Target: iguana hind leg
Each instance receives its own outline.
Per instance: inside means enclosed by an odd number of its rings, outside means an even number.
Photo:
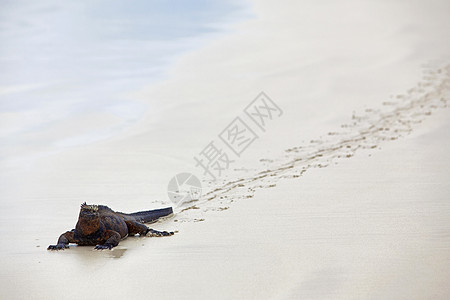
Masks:
[[[125,222],[128,228],[128,235],[131,236],[138,234],[142,236],[147,234],[146,233],[148,232],[149,228],[145,225],[142,223],[135,221],[127,220]]]
[[[174,234],[173,232],[161,231],[157,231],[147,227],[145,224],[135,221],[125,221],[126,225],[127,224],[129,235],[133,235],[138,234],[141,236],[146,236],[149,232],[151,235],[149,236],[154,236],[158,237],[163,236],[169,236]]]
[[[60,236],[57,242],[57,245],[49,245],[47,249],[48,250],[63,250],[66,248],[68,248],[69,243],[75,243],[77,242],[75,238],[74,237],[74,228],[72,231],[68,231]]]

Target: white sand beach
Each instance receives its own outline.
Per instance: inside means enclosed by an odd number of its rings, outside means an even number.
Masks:
[[[40,127],[15,134],[35,121],[36,114],[16,112],[8,106],[0,111],[2,144],[0,166],[0,299],[156,298],[163,299],[448,299],[450,272],[450,109],[450,22],[448,1],[288,1],[282,4],[266,0],[253,0],[248,3],[248,17],[235,23],[226,23],[227,32],[200,39],[202,44],[174,58],[164,78],[132,89],[116,109],[126,111],[126,126],[121,123],[124,115],[87,110],[50,128]],[[178,231],[173,237],[129,237],[111,251],[95,251],[90,247],[72,246],[64,251],[46,251],[47,246],[55,243],[60,234],[75,227],[81,202],[107,205],[115,210],[129,212],[172,206],[166,187],[173,176],[182,172],[190,172],[202,179],[203,193],[201,200],[175,207],[175,215],[148,226],[158,230]],[[219,135],[237,117],[242,117],[258,136],[239,156],[232,154],[220,140]],[[213,140],[233,161],[214,183],[205,175],[194,159]],[[244,114],[244,109],[263,90],[282,111],[260,129]],[[14,89],[0,89],[0,99],[6,103]],[[23,97],[47,92],[31,90]],[[116,132],[103,130],[118,127]]]

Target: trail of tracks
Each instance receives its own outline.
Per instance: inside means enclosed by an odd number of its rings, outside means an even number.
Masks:
[[[267,159],[261,159],[261,168],[255,172],[246,174],[235,180],[230,180],[220,185],[214,187],[197,201],[188,204],[177,216],[177,221],[202,221],[203,213],[210,210],[222,210],[227,209],[230,202],[253,197],[255,191],[259,189],[275,187],[278,181],[287,178],[296,178],[302,176],[308,169],[325,167],[343,158],[350,158],[358,151],[364,149],[372,150],[378,147],[384,142],[398,139],[410,133],[416,124],[420,123],[436,110],[449,107],[450,97],[450,64],[438,68],[425,67],[423,79],[415,87],[408,90],[406,94],[397,96],[389,101],[383,102],[383,109],[367,109],[360,115],[353,115],[351,121],[347,124],[342,124],[338,131],[328,133],[327,137],[311,141],[302,145],[285,150],[284,154],[279,158]]]

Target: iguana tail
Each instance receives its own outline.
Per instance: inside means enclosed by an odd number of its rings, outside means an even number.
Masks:
[[[144,211],[133,213],[128,214],[122,213],[121,214],[125,216],[134,218],[137,221],[143,223],[147,223],[155,221],[160,218],[166,216],[173,214],[173,212],[172,207],[168,207],[166,208],[158,209],[154,210]]]

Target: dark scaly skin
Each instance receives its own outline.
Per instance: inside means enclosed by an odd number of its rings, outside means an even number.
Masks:
[[[46,249],[51,250],[63,250],[68,247],[69,243],[75,243],[81,246],[94,246],[96,250],[107,249],[111,249],[119,244],[120,240],[125,238],[129,235],[136,235],[145,236],[150,232],[152,236],[169,236],[175,234],[172,232],[162,231],[157,231],[149,228],[141,222],[136,219],[138,218],[131,215],[113,211],[109,207],[100,205],[87,205],[84,202],[81,207],[78,221],[75,228],[62,234],[59,238],[56,245],[51,245]]]

